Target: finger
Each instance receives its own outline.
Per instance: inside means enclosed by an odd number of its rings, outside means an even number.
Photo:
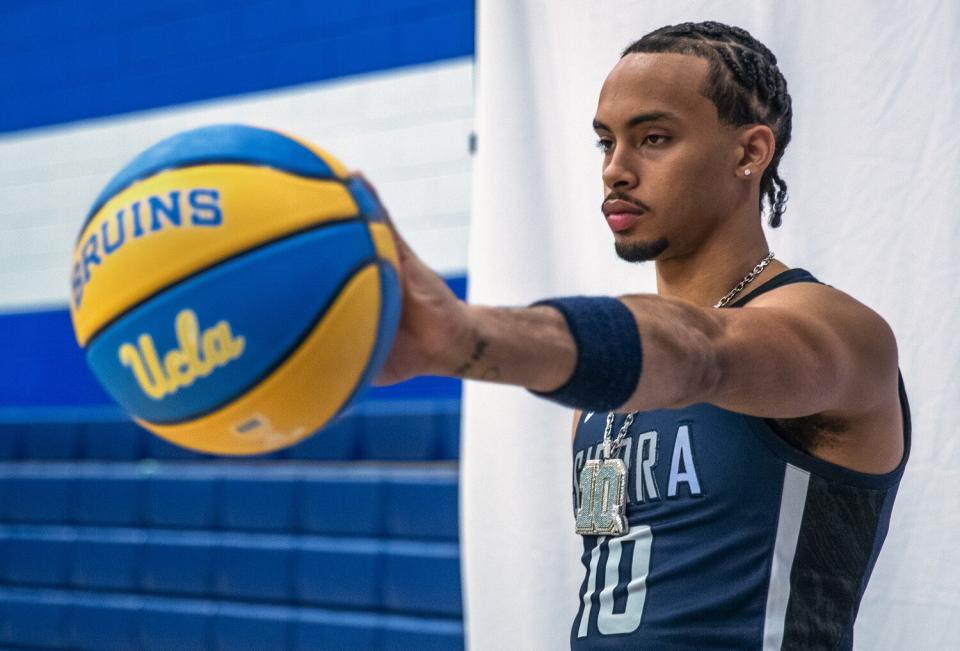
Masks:
[[[354,170],[349,173],[348,177],[358,180],[370,193],[370,194],[380,202],[379,193],[364,173],[358,170]]]
[[[393,234],[401,259],[405,259],[413,255],[412,250],[400,234],[393,221],[387,209],[381,200],[377,191],[373,185],[361,171],[352,171],[349,176],[357,180],[370,194],[376,201],[380,207],[384,221]]]

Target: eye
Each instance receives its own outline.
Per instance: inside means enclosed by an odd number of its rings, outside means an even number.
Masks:
[[[596,143],[596,147],[603,153],[609,153],[613,146],[613,140],[606,138],[599,138]]]
[[[661,134],[649,134],[644,138],[644,142],[647,142],[652,145],[661,145],[668,141],[669,137],[665,135]],[[651,141],[651,139],[656,139],[656,142]]]

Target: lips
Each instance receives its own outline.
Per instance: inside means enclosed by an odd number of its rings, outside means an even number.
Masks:
[[[603,203],[602,210],[611,229],[615,232],[619,232],[630,228],[645,212],[634,204],[621,200],[611,200]]]
[[[618,232],[626,230],[632,226],[638,220],[641,215],[636,213],[614,213],[606,216],[607,222],[610,227],[614,232]]]

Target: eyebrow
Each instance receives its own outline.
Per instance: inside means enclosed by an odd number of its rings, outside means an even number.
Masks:
[[[674,113],[667,111],[655,111],[651,112],[643,113],[630,117],[625,124],[628,129],[643,123],[662,119],[669,120],[675,120],[679,118]],[[608,126],[597,120],[593,120],[593,129],[600,130],[613,131]]]

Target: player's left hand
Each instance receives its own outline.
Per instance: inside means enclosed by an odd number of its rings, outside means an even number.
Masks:
[[[396,336],[385,364],[372,383],[375,387],[393,384],[418,375],[441,375],[450,370],[446,361],[456,342],[467,330],[467,306],[450,289],[441,277],[426,265],[412,250],[398,231],[381,201],[386,221],[393,235],[399,258],[399,276],[402,294],[402,311]],[[356,172],[351,175],[360,180],[379,202],[379,198],[372,185],[362,174]]]

